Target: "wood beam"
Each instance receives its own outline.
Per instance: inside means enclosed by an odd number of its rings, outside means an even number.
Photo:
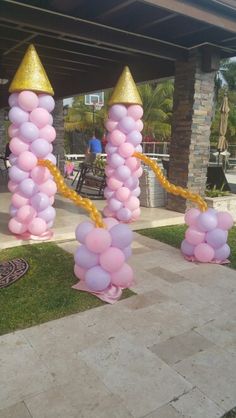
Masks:
[[[170,13],[172,14],[168,14],[168,15],[161,18],[156,19],[142,26],[139,26],[138,30],[142,30],[151,28],[152,27],[162,23],[170,20],[178,16],[178,14],[176,13]]]
[[[107,46],[141,54],[148,56],[158,57],[173,60],[187,58],[187,52],[186,48],[175,46],[169,43],[145,36],[129,32],[76,18],[68,16],[16,2],[12,0],[2,0],[0,4],[0,17],[3,22],[25,26],[39,32],[44,31],[57,34],[59,36],[69,37],[86,42],[93,43],[95,47],[103,48]]]
[[[118,4],[106,10],[107,11],[102,12],[96,16],[100,20],[111,16],[130,5],[130,4],[135,3],[136,0],[126,0],[122,2],[119,2],[119,4]]]
[[[161,7],[170,11],[190,17],[193,19],[199,20],[232,32],[235,33],[236,31],[236,26],[235,19],[225,16],[215,11],[215,10],[203,8],[198,5],[191,4],[185,0],[186,1],[180,0],[143,0],[144,3],[152,4],[158,7]]]

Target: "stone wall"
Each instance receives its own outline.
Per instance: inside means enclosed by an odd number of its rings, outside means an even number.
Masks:
[[[57,159],[57,162],[59,167],[62,172],[64,168],[64,153],[65,155],[64,148],[64,128],[63,107],[63,100],[57,100],[55,106],[52,116],[53,116],[53,125],[56,130],[56,138],[53,144],[53,152]]]
[[[5,123],[4,119],[5,113],[4,109],[0,109],[0,155],[4,155],[5,153],[6,140],[5,133]]]
[[[172,134],[170,145],[170,157],[169,180],[176,185],[182,186],[200,194],[204,195],[210,147],[210,130],[213,111],[214,87],[214,82],[215,72],[204,73],[201,69],[201,56],[199,51],[191,54],[187,62],[176,62],[175,85],[173,111]],[[185,200],[175,195],[168,195],[167,204],[167,208],[173,210],[180,212],[185,212],[187,206],[192,206]]]

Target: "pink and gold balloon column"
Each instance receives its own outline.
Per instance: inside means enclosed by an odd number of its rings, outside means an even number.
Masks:
[[[12,194],[10,210],[11,218],[8,225],[12,233],[27,238],[46,239],[51,236],[50,229],[52,227],[55,216],[55,209],[53,208],[54,198],[57,188],[48,169],[37,165],[38,158],[50,160],[55,164],[57,160],[52,153],[52,144],[57,134],[52,126],[53,120],[50,112],[54,109],[55,103],[51,95],[53,91],[44,69],[33,45],[30,45],[22,61],[10,86],[9,104],[11,108],[9,112],[9,119],[11,123],[9,130],[11,154],[9,158],[11,166],[9,170],[9,182],[8,187]]]
[[[104,215],[114,217],[120,221],[125,222],[130,222],[136,220],[140,215],[140,203],[138,198],[140,194],[139,178],[142,174],[141,162],[133,156],[135,151],[142,152],[141,144],[142,140],[141,132],[143,128],[143,124],[141,119],[143,114],[142,102],[136,86],[128,67],[125,67],[123,72],[120,77],[109,102],[110,107],[109,112],[109,117],[105,124],[108,131],[108,142],[106,146],[107,160],[107,164],[105,170],[107,178],[107,186],[105,189],[104,194],[107,200],[107,204],[104,209]]]

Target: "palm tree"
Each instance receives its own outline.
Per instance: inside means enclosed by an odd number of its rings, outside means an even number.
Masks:
[[[153,133],[155,137],[161,140],[169,140],[171,135],[171,123],[172,115],[173,99],[174,85],[173,80],[167,80],[161,83],[150,83],[144,84],[139,86],[139,91],[142,98],[144,114],[143,118],[144,126],[144,135],[148,133]]]

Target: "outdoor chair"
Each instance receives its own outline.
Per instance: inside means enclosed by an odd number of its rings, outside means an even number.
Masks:
[[[80,171],[78,181],[76,187],[76,191],[81,195],[99,199],[103,198],[103,194],[105,186],[105,172],[104,168],[96,166],[96,162],[92,164],[84,163],[80,164]]]

